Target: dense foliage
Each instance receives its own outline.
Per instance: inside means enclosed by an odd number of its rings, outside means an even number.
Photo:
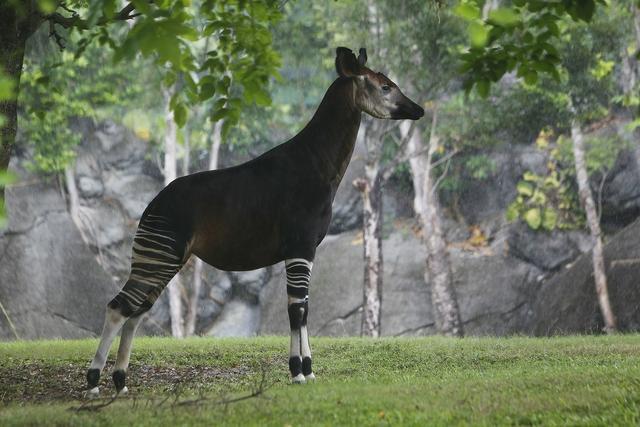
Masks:
[[[457,153],[450,161],[437,167],[445,176],[439,189],[450,195],[462,190],[468,181],[489,179],[496,171],[491,151],[506,144],[530,144],[547,134],[551,147],[561,146],[574,109],[585,124],[594,124],[639,105],[637,91],[622,88],[622,59],[636,54],[630,2],[502,2],[496,10],[479,0],[427,3],[411,0],[397,5],[383,1],[312,2],[308,0],[280,3],[272,1],[252,2],[166,1],[150,3],[135,0],[128,11],[130,26],[116,24],[121,16],[115,1],[97,0],[66,2],[67,9],[59,8],[57,2],[40,1],[43,14],[51,19],[67,50],[32,48],[25,62],[21,96],[21,126],[26,143],[33,148],[32,166],[43,172],[59,172],[72,160],[79,137],[76,124],[83,119],[100,120],[107,117],[124,123],[144,139],[155,142],[163,138],[165,101],[171,106],[176,121],[184,127],[177,136],[184,146],[182,156],[193,150],[192,163],[206,156],[214,121],[223,120],[226,142],[253,155],[288,138],[308,120],[334,76],[333,53],[336,46],[368,47],[371,66],[400,81],[406,93],[440,113],[438,132],[441,147],[435,159]],[[558,197],[547,194],[543,204],[525,189],[508,213],[510,218],[525,218],[532,203],[543,212],[554,208],[557,219],[526,221],[536,225],[580,224],[578,208],[570,203],[573,212],[564,222]],[[590,138],[588,159],[592,173],[604,174],[623,145],[611,138]],[[554,160],[550,149],[544,149],[550,163],[557,163],[556,170],[539,177],[539,183],[562,182],[562,191],[575,200],[571,157]],[[388,132],[382,152],[390,159],[397,149],[398,131]],[[528,171],[519,190],[535,185],[533,171]],[[424,121],[418,130],[429,135],[429,120]],[[171,96],[162,103],[157,102],[162,89]],[[407,177],[407,169],[399,165],[397,175]],[[488,83],[498,81],[489,97]],[[469,91],[470,85],[477,85],[479,94]]]

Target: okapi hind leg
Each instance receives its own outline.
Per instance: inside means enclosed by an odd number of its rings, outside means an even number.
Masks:
[[[126,385],[126,376],[130,359],[133,339],[140,324],[144,317],[144,314],[137,314],[128,319],[123,326],[116,360],[112,377],[118,395],[122,395],[128,392]]]
[[[115,337],[127,320],[127,316],[124,315],[119,308],[114,308],[110,303],[107,307],[104,325],[99,345],[95,355],[88,370],[86,375],[88,387],[87,397],[97,397],[99,394],[99,388],[98,386],[101,372],[105,365],[110,348]]]
[[[287,280],[288,310],[291,331],[289,361],[289,367],[293,384],[299,384],[315,380],[311,365],[311,351],[308,338],[307,324],[308,312],[308,289],[313,263],[303,258],[294,258],[285,260]]]
[[[104,329],[99,347],[87,375],[89,389],[88,396],[95,396],[99,393],[98,385],[101,371],[104,367],[109,349],[118,331],[125,325],[113,377],[117,392],[121,393],[125,389],[126,370],[129,358],[131,343],[142,314],[151,308],[169,282],[181,268],[189,254],[186,248],[187,239],[180,235],[171,221],[165,217],[148,213],[140,222],[134,240],[132,251],[131,273],[128,280],[120,291],[108,305]]]

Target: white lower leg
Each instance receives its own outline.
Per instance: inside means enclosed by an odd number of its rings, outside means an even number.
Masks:
[[[309,340],[307,326],[305,325],[301,327],[300,333],[301,347],[302,368],[303,374],[308,381],[315,381],[315,376],[311,369],[311,349],[309,344]]]
[[[300,346],[301,342],[300,331],[299,329],[292,329],[291,333],[289,359],[289,365],[292,376],[292,383],[305,383],[305,378],[301,371],[301,362]]]
[[[102,370],[106,362],[109,350],[115,337],[120,330],[127,319],[116,310],[113,310],[108,307],[100,342],[98,348],[90,366],[90,369],[97,369]]]
[[[114,367],[114,380],[116,383],[117,394],[125,394],[129,391],[124,383],[129,363],[133,340],[136,331],[142,320],[142,316],[129,318],[125,323],[122,329],[121,337],[116,360]]]
[[[87,393],[88,397],[96,397],[99,393],[98,382],[100,377],[100,373],[104,367],[106,362],[109,350],[114,339],[118,332],[122,327],[127,319],[117,311],[107,307],[104,325],[99,345],[91,364],[87,374],[87,378],[89,389]]]
[[[129,365],[133,339],[138,327],[141,323],[142,317],[134,317],[136,318],[131,318],[125,323],[123,327],[115,365],[113,370],[122,370],[126,371]]]

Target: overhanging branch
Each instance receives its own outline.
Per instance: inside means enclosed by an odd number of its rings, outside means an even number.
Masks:
[[[69,8],[64,3],[60,5],[64,10],[71,13],[71,16],[66,16],[58,12],[56,12],[46,15],[41,15],[44,20],[49,21],[51,26],[59,25],[66,29],[73,28],[81,30],[85,30],[89,28],[89,22],[81,17],[76,11]],[[139,14],[134,14],[135,6],[133,3],[129,3],[111,18],[103,17],[99,20],[96,25],[105,25],[112,22],[129,20],[141,15]]]

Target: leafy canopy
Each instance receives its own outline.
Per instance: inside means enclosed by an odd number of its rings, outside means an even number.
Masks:
[[[468,92],[475,86],[479,94],[486,97],[489,93],[490,85],[500,80],[506,73],[514,71],[529,84],[536,84],[540,75],[549,75],[556,79],[560,78],[559,66],[562,59],[557,47],[558,39],[569,20],[587,22],[592,20],[598,6],[606,6],[606,0],[514,0],[508,5],[483,13],[484,0],[461,0],[455,9],[456,14],[467,21],[468,28],[469,48],[462,55],[462,72],[466,74],[464,86]]]
[[[181,82],[171,101],[171,107],[177,124],[182,127],[187,121],[189,107],[216,97],[216,106],[210,114],[213,121],[224,119],[228,128],[238,121],[243,104],[269,104],[270,98],[266,88],[269,78],[276,75],[280,62],[278,54],[273,50],[270,26],[280,19],[279,3],[274,0],[230,0],[222,2],[211,0],[159,0],[151,2],[144,0],[133,0],[119,11],[117,0],[73,0],[63,4],[52,0],[39,0],[38,4],[44,20],[49,21],[56,41],[63,47],[65,38],[59,32],[72,31],[80,34],[77,44],[77,55],[94,42],[111,47],[115,52],[116,61],[133,62],[138,55],[151,59],[164,70],[164,83],[168,86]],[[214,40],[207,44],[208,50],[205,56],[199,55],[196,46],[205,44],[206,39]],[[232,83],[239,89],[232,99],[231,92]],[[128,20],[132,26],[113,24]]]

